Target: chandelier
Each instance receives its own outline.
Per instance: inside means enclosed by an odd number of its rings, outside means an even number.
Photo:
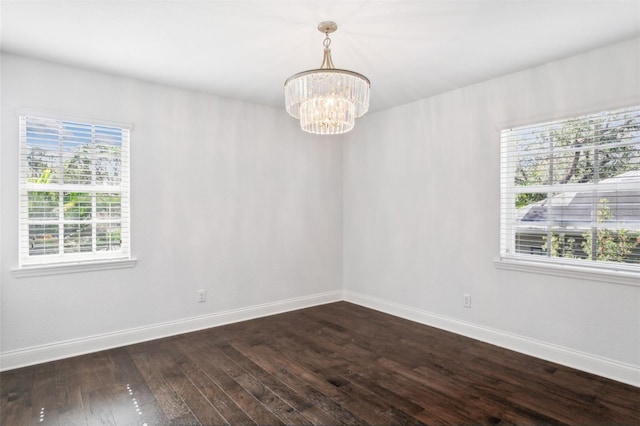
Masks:
[[[287,113],[300,120],[301,129],[307,132],[317,134],[341,134],[353,130],[355,118],[362,116],[369,110],[370,82],[365,76],[355,72],[335,68],[332,62],[330,46],[331,42],[329,35],[337,30],[337,23],[330,21],[325,21],[318,24],[318,30],[326,35],[323,42],[324,50],[324,56],[321,68],[298,73],[288,78],[285,83],[285,101]]]

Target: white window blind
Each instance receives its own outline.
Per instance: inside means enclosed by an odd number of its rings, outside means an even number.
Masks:
[[[640,272],[640,106],[627,108],[505,130],[501,131],[501,258],[539,261],[624,271]]]
[[[125,128],[63,120],[29,116],[21,116],[19,120],[20,161],[19,174],[19,256],[20,266],[40,265],[130,258],[129,144],[129,129]]]

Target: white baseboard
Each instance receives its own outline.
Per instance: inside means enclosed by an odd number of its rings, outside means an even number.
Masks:
[[[0,371],[4,371],[89,353],[195,331],[295,310],[342,300],[342,290],[289,299],[258,305],[173,321],[166,322],[83,338],[70,340],[13,351],[3,352],[0,356]]]
[[[0,371],[9,370],[70,357],[128,345],[271,315],[343,300],[409,320],[448,331],[518,352],[640,387],[640,368],[631,365],[490,328],[481,326],[370,296],[348,291],[335,291],[289,299],[258,305],[125,330],[7,352],[0,354]]]
[[[608,378],[635,386],[640,388],[640,367],[592,355],[564,347],[543,342],[494,329],[470,323],[381,299],[344,290],[344,300],[356,304],[392,315],[468,337],[528,355]]]

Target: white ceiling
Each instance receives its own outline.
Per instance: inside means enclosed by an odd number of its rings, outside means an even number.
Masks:
[[[283,108],[283,83],[291,74],[321,66],[323,35],[315,29],[321,20],[334,20],[340,28],[332,36],[333,61],[336,67],[360,72],[370,79],[372,84],[371,111],[381,110],[620,41],[640,36],[640,0],[617,1],[559,0],[550,1],[486,0],[464,1],[367,1],[363,0],[321,1],[177,1],[107,0],[17,1],[1,0],[1,46],[4,51],[210,93]]]

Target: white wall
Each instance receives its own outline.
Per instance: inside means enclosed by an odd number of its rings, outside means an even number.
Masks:
[[[499,127],[504,124],[522,124],[624,103],[640,98],[640,40],[634,40],[360,118],[354,131],[341,139],[306,136],[282,109],[274,109],[3,54],[2,58],[1,221],[1,349],[3,368],[185,330],[341,298],[343,287],[346,299],[544,357],[640,385],[640,288],[635,287],[495,269],[494,260],[499,252]],[[134,269],[15,279],[10,270],[17,265],[17,107],[28,107],[108,120],[132,122],[132,169],[133,255],[140,260]],[[202,305],[195,302],[197,289],[207,288],[210,300]],[[472,293],[472,309],[462,308],[462,292]]]
[[[584,354],[594,360],[611,361],[635,376],[635,384],[640,384],[640,287],[496,269],[493,261],[499,256],[499,127],[505,124],[521,124],[562,117],[572,113],[596,112],[599,107],[625,106],[634,96],[637,103],[640,96],[640,39],[626,42],[363,117],[358,124],[360,132],[347,138],[343,152],[344,206],[344,287],[348,299],[439,325],[496,341],[511,341],[514,347],[540,344],[579,356]],[[463,292],[472,293],[472,308],[463,308]]]
[[[47,63],[10,55],[2,55],[1,228],[1,325],[3,368],[66,354],[192,328],[340,298],[342,276],[342,153],[341,140],[307,136],[283,109],[276,109]],[[16,279],[10,269],[17,267],[17,176],[18,124],[16,110],[20,107],[49,110],[74,116],[133,123],[131,148],[132,254],[139,260],[136,268]],[[105,339],[104,335],[153,325],[160,327],[130,333],[123,339]],[[57,352],[55,346],[71,339],[94,339],[89,345],[73,344]],[[210,319],[163,328],[162,323],[186,320],[209,314]],[[208,302],[196,303],[197,289],[208,290]],[[242,313],[220,319],[214,314],[241,309]],[[250,309],[270,303],[269,309]]]

